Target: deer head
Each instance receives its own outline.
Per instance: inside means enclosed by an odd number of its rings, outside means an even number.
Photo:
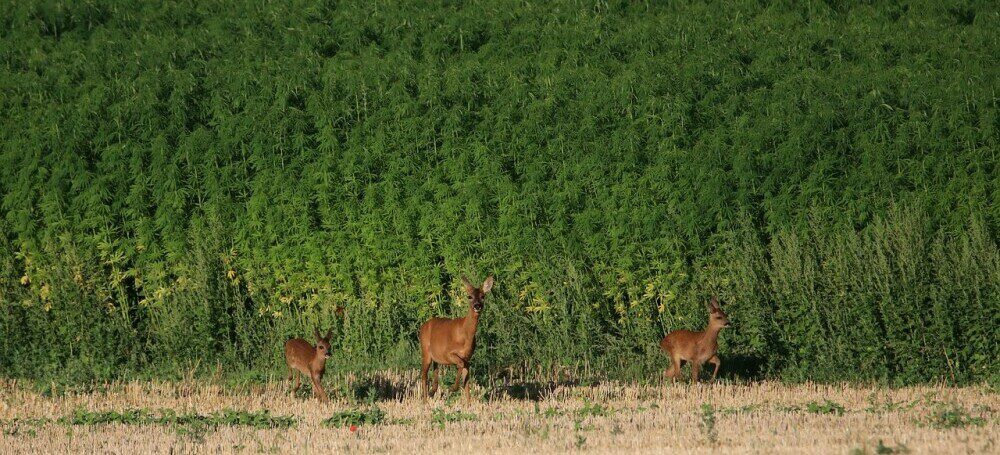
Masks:
[[[710,313],[709,321],[709,325],[721,328],[728,327],[730,326],[730,322],[726,313],[721,308],[719,305],[717,296],[713,296],[710,302],[706,306]]]
[[[325,336],[321,336],[318,329],[314,329],[314,335],[316,339],[316,351],[318,355],[325,359],[329,357],[331,348],[330,341],[332,334],[332,329],[329,330]]]
[[[462,276],[463,287],[469,296],[472,310],[477,314],[483,310],[483,302],[486,294],[490,292],[494,283],[494,279],[491,274],[483,283],[481,287],[477,287],[472,284],[467,277]]]

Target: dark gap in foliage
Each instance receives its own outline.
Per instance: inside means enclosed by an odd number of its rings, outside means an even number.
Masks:
[[[973,24],[977,15],[976,10],[970,7],[949,7],[948,12],[956,23],[958,25],[967,26]]]

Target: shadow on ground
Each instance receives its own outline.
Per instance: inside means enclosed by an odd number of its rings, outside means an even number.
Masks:
[[[398,401],[403,399],[406,395],[411,385],[400,381],[396,381],[379,374],[373,374],[357,378],[349,386],[349,392],[354,399],[359,400],[369,400],[380,401],[393,400]]]
[[[568,380],[564,381],[532,382],[521,382],[495,385],[491,387],[489,394],[491,399],[501,399],[505,398],[515,400],[540,401],[546,398],[556,391],[559,387],[568,387],[581,385],[580,381],[574,380]]]
[[[720,377],[750,381],[759,381],[765,379],[765,370],[766,362],[764,358],[758,356],[748,355],[734,355],[732,356],[721,356],[722,363],[719,375]]]

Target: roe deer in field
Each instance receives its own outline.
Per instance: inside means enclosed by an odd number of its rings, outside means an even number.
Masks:
[[[328,397],[321,383],[325,370],[326,361],[330,354],[330,338],[332,334],[332,328],[324,337],[314,328],[314,335],[317,341],[315,348],[305,340],[300,338],[290,339],[285,344],[285,356],[289,371],[288,382],[292,381],[294,375],[295,383],[293,393],[300,388],[300,376],[295,373],[297,371],[310,377],[313,384],[313,393],[323,402],[328,401]]]
[[[438,365],[456,365],[456,379],[451,391],[456,391],[464,385],[466,398],[469,399],[468,381],[469,369],[469,360],[475,348],[475,335],[485,295],[492,289],[494,282],[493,276],[488,277],[480,287],[475,287],[464,275],[461,280],[470,300],[470,308],[466,317],[453,319],[441,318],[432,318],[423,324],[418,332],[422,358],[421,384],[425,392],[424,398],[432,395],[438,390],[439,376]],[[434,390],[429,389],[428,372],[432,366],[434,370]]]
[[[698,332],[687,330],[676,330],[666,335],[660,343],[660,348],[670,356],[671,366],[664,374],[675,381],[680,375],[681,361],[686,361],[691,365],[692,381],[698,381],[700,368],[705,362],[714,364],[712,380],[716,378],[721,362],[717,354],[719,333],[722,328],[729,327],[730,323],[726,314],[719,305],[717,297],[713,296],[707,307],[710,312],[708,324],[704,331]]]

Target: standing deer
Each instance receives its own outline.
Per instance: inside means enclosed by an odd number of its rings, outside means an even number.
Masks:
[[[423,324],[419,331],[422,359],[421,384],[426,392],[425,399],[436,392],[440,380],[437,365],[456,365],[456,380],[450,391],[456,391],[463,386],[467,401],[469,397],[468,381],[469,369],[469,361],[475,349],[475,335],[485,295],[492,289],[494,282],[493,276],[488,277],[483,283],[481,288],[475,287],[464,275],[461,280],[470,300],[470,309],[466,317],[453,319],[441,318],[432,318]],[[432,365],[434,369],[434,388],[429,390],[428,373]]]
[[[313,384],[313,393],[322,402],[328,401],[328,397],[321,383],[325,370],[326,361],[330,354],[330,340],[332,333],[332,328],[324,337],[314,328],[314,335],[317,341],[315,348],[305,340],[300,338],[290,339],[285,344],[285,356],[289,371],[288,381],[291,382],[293,375],[295,380],[294,393],[300,388],[300,376],[294,373],[297,371],[310,377]]]
[[[713,295],[710,304],[706,305],[710,313],[708,324],[704,331],[698,332],[687,330],[676,330],[666,335],[660,342],[660,348],[670,356],[672,366],[665,372],[665,376],[672,378],[675,383],[680,374],[681,361],[687,361],[691,366],[693,381],[699,381],[699,374],[701,366],[707,362],[715,365],[711,380],[715,381],[721,362],[717,355],[718,345],[718,336],[721,329],[731,325],[726,314],[719,305],[717,297]]]

